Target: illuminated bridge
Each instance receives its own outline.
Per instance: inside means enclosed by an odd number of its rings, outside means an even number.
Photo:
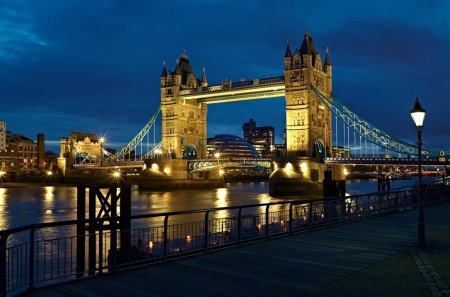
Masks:
[[[215,170],[219,167],[233,166],[237,163],[250,163],[267,168],[271,166],[269,160],[221,160],[220,166],[215,160],[207,160],[207,105],[212,104],[225,104],[229,102],[270,98],[284,98],[279,102],[286,105],[286,151],[284,155],[294,161],[308,162],[308,170],[324,171],[322,165],[371,164],[415,165],[418,154],[418,146],[395,137],[371,124],[355,113],[332,93],[332,67],[328,48],[324,59],[315,48],[311,36],[307,32],[300,47],[292,51],[288,43],[284,59],[284,76],[236,82],[226,80],[219,84],[209,86],[204,68],[201,79],[197,79],[185,52],[177,62],[174,71],[168,71],[165,64],[161,76],[161,104],[141,130],[122,148],[114,154],[110,154],[103,149],[102,158],[95,158],[82,152],[77,153],[79,157],[85,159],[78,167],[101,167],[124,168],[130,162],[145,168],[143,160],[183,160],[187,163],[185,170],[191,173],[210,170]],[[448,152],[440,153],[423,148],[422,155],[425,165],[448,165]],[[304,177],[309,178],[309,172],[303,172]],[[161,134],[161,139],[156,139],[156,134]],[[156,133],[157,124],[158,130],[162,133]]]

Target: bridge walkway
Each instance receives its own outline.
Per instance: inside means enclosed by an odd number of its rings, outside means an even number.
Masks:
[[[417,234],[417,210],[371,218],[263,241],[250,243],[236,247],[213,251],[203,255],[191,256],[162,263],[40,289],[26,295],[31,296],[232,296],[433,296],[450,296],[447,285],[450,281],[450,203],[425,208],[426,233],[428,246],[424,252],[415,250]]]

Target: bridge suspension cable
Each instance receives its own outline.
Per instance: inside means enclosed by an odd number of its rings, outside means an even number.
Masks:
[[[361,137],[364,138],[364,142],[369,141],[372,145],[372,153],[374,154],[376,148],[378,153],[378,147],[386,149],[386,152],[391,151],[395,152],[399,154],[416,155],[418,154],[418,147],[392,136],[369,123],[353,112],[332,95],[332,101],[325,96],[316,88],[312,86],[313,91],[327,108],[332,111],[336,118],[336,136],[335,134],[336,147],[338,142],[337,131],[337,120],[339,119],[345,125],[343,129],[343,142],[344,146],[348,146],[350,149],[350,129],[352,129],[353,133],[360,135],[360,147],[362,150],[361,141]],[[427,150],[422,150],[422,155],[428,155],[432,153]],[[354,142],[356,142],[356,135],[354,134]],[[367,145],[365,145],[366,153],[367,155]]]
[[[152,150],[148,151],[147,153],[143,154],[143,140],[147,135],[147,150],[150,146],[149,141],[149,135],[151,127],[153,126],[154,134],[156,133],[155,124],[156,126],[156,120],[161,110],[161,106],[158,106],[157,110],[146,124],[132,140],[112,156],[109,158],[120,159],[125,159],[125,157],[131,160],[131,153],[134,152],[134,157],[136,160],[137,151],[137,147],[140,146],[140,153],[139,158],[141,159],[153,150],[155,150],[156,145],[155,141],[157,136],[154,136],[154,142]]]

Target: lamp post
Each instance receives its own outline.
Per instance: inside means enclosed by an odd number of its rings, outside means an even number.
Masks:
[[[418,97],[416,99],[414,107],[410,112],[413,120],[417,128],[418,138],[417,142],[418,146],[418,207],[418,243],[417,241],[418,248],[423,248],[426,246],[425,237],[425,228],[423,207],[423,203],[421,193],[421,152],[422,141],[421,139],[422,133],[421,129],[422,129],[426,111],[421,107]]]
[[[106,138],[102,137],[99,139],[100,145],[100,166],[104,165],[103,164],[103,160],[104,156],[103,149],[105,143],[105,139]]]

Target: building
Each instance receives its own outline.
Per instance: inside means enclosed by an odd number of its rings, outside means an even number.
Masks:
[[[239,137],[234,135],[225,134],[221,134],[216,136],[213,138],[208,138],[207,143],[207,155],[208,159],[216,158],[225,159],[235,159],[256,158],[260,157],[258,153],[252,145],[247,141]]]
[[[258,153],[262,158],[270,158],[272,151],[274,147],[274,128],[271,126],[265,126],[257,127],[256,122],[251,118],[248,123],[244,123],[242,127],[244,135],[244,139],[250,143],[251,143]]]
[[[29,139],[24,136],[16,134],[6,134],[5,139],[5,149],[0,151],[0,169],[10,176],[20,176],[24,174],[33,174],[38,171],[37,152],[37,144],[33,140]]]
[[[333,146],[332,149],[333,153],[332,155],[337,158],[350,158],[351,156],[350,148],[341,146]]]
[[[103,151],[102,151],[104,143],[102,143],[95,133],[72,132],[70,137],[61,138],[60,158],[67,158],[75,160],[78,154],[83,153],[94,158],[101,158],[103,155]]]
[[[4,121],[0,121],[0,151],[2,151],[6,149],[6,122]]]
[[[292,156],[301,156],[317,158],[323,158],[330,153],[332,144],[331,115],[331,111],[325,107],[318,95],[315,92],[312,86],[320,92],[326,99],[331,101],[332,83],[332,67],[328,49],[326,51],[326,55],[324,60],[315,47],[310,33],[307,32],[300,47],[296,49],[292,52],[289,43],[287,46],[284,59],[284,71],[286,106],[286,145],[287,153]]]

